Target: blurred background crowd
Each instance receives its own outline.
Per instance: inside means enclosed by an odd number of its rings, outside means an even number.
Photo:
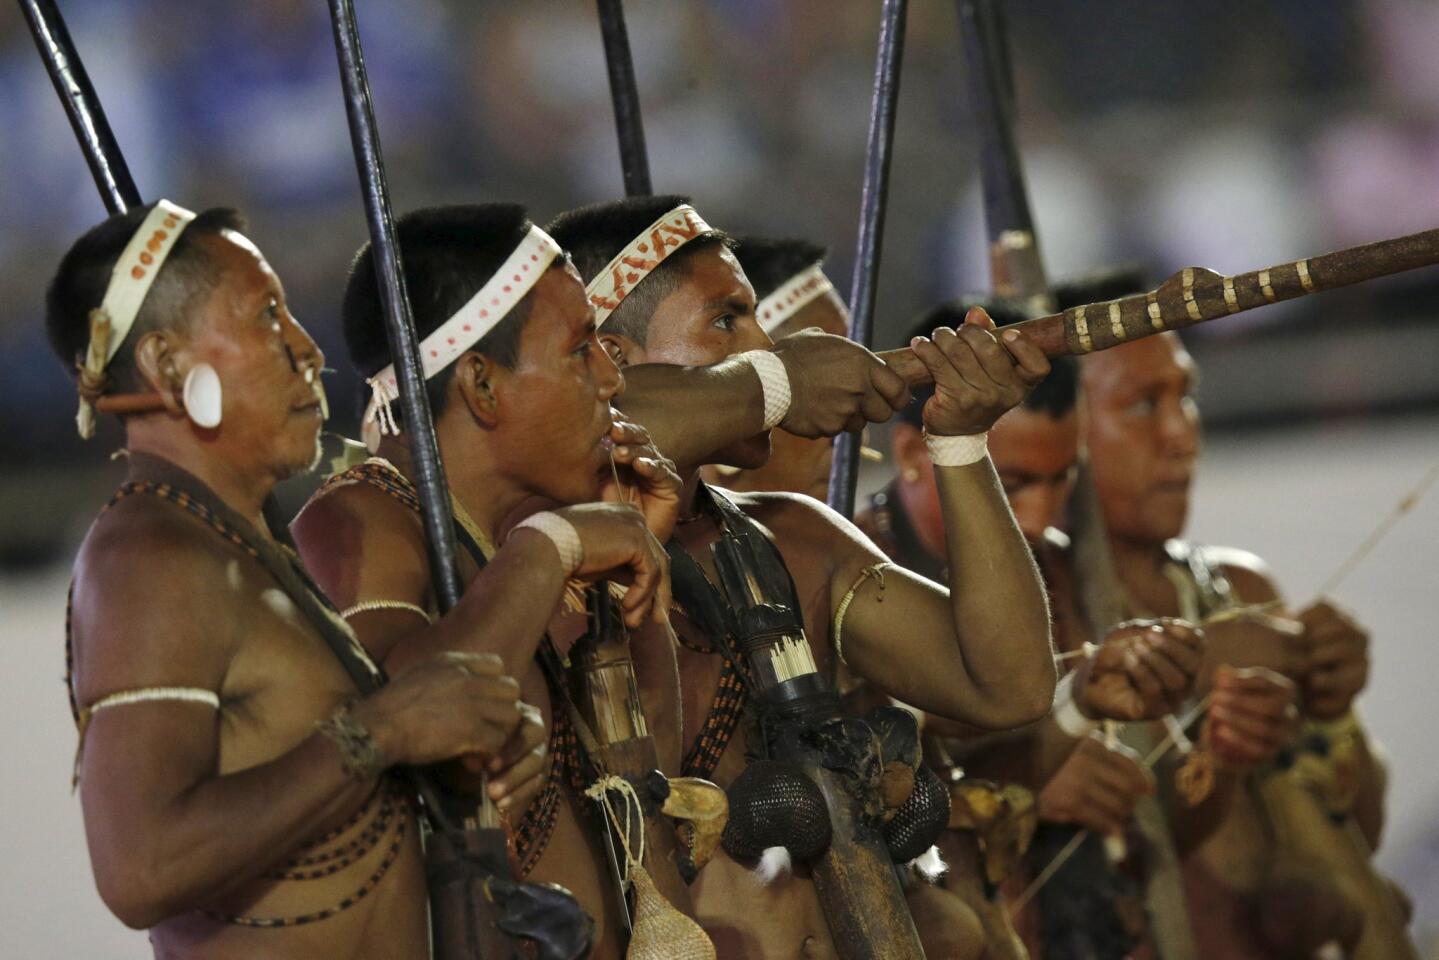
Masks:
[[[1007,5],[1017,77],[1021,144],[1046,263],[1057,279],[1121,262],[1141,263],[1155,283],[1184,264],[1237,272],[1439,225],[1439,4],[1422,0],[1105,0],[1011,0]],[[333,398],[354,397],[335,320],[344,270],[365,234],[325,5],[287,0],[62,0],[62,8],[142,192],[192,206],[239,205],[287,287],[293,310],[331,355]],[[1197,492],[1195,527],[1201,538],[1247,546],[1267,556],[1299,603],[1439,454],[1439,271],[1433,270],[1239,316],[1188,338],[1205,374],[1200,400],[1212,446]],[[12,729],[42,711],[45,733],[6,777],[5,791],[55,822],[37,834],[12,818],[0,841],[55,880],[40,893],[21,884],[0,899],[2,921],[26,889],[45,911],[24,925],[67,914],[71,889],[100,937],[115,928],[91,893],[75,811],[62,802],[65,756],[72,745],[58,684],[64,567],[117,473],[103,459],[119,442],[113,425],[87,448],[74,435],[75,390],[47,348],[42,327],[44,287],[66,245],[104,213],[16,5],[0,4],[0,409],[0,566],[7,650],[22,655],[2,717]],[[830,275],[848,289],[879,15],[876,0],[629,0],[627,7],[656,191],[690,193],[710,221],[733,232],[807,236],[831,246]],[[536,220],[622,191],[595,7],[587,0],[363,0],[359,13],[397,211],[428,203],[504,199],[524,201]],[[987,285],[983,230],[955,8],[942,0],[912,0],[877,320],[877,345],[893,346],[924,306]],[[1419,508],[1342,596],[1375,631],[1371,724],[1395,754],[1392,828],[1380,861],[1400,874],[1418,899],[1421,929],[1439,929],[1438,778],[1427,743],[1433,718],[1436,508]],[[352,403],[336,402],[335,428],[354,427]]]

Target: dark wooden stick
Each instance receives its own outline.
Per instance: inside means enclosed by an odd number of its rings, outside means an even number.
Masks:
[[[96,94],[54,0],[20,0],[20,5],[45,65],[65,109],[105,205],[111,214],[123,213],[143,202]]]
[[[619,145],[626,196],[643,196],[652,194],[652,188],[638,90],[623,9],[623,0],[597,0],[597,5]]]
[[[1433,230],[1359,246],[1261,270],[1226,277],[1204,268],[1183,268],[1152,292],[1073,308],[1013,325],[1011,329],[1023,330],[1051,357],[1086,354],[1169,330],[1180,329],[1266,305],[1323,291],[1439,264],[1439,230]],[[908,347],[879,353],[880,357],[914,387],[933,382],[928,370]]]
[[[881,13],[875,84],[868,137],[854,273],[849,302],[851,313],[849,337],[867,348],[872,345],[873,317],[881,255],[896,112],[900,82],[908,0],[885,0]],[[860,433],[845,433],[836,438],[827,499],[830,506],[847,518],[852,516],[860,462]]]
[[[998,19],[991,0],[958,0],[960,31],[965,53],[964,70],[974,124],[973,134],[978,147],[986,224],[991,243],[1008,230],[1033,231],[1031,211],[1012,127],[1013,118],[1012,87]]]
[[[1036,314],[1053,309],[1034,225],[1022,165],[1013,130],[1015,110],[1013,80],[1003,19],[997,0],[958,0],[960,31],[965,52],[965,72],[978,151],[986,228],[989,242],[992,292],[997,295],[1025,300]]]
[[[374,257],[389,346],[397,374],[398,391],[404,410],[427,544],[428,557],[439,609],[445,614],[459,602],[462,592],[450,495],[437,442],[392,215],[382,153],[352,0],[330,0],[329,5],[346,111]],[[493,960],[518,956],[517,946],[497,925],[495,904],[486,901],[470,902],[468,887],[440,881],[431,876],[431,911],[432,949],[438,957]],[[441,838],[452,846],[455,857],[463,850],[486,863],[486,870],[495,871],[504,863],[505,837],[481,780],[480,828],[461,830],[444,815],[435,786],[427,776],[415,771],[414,780]]]
[[[154,412],[164,409],[164,399],[159,393],[147,393],[143,394],[116,394],[99,396],[95,405],[99,412],[121,415]]]
[[[874,960],[924,955],[884,845],[860,831],[856,822],[855,797],[844,776],[807,757],[799,759],[826,799],[834,834],[830,846],[813,866],[814,879],[838,955],[845,960]],[[866,347],[873,343],[873,318],[880,264],[907,12],[907,0],[885,0],[882,10],[853,279],[849,301],[851,311],[850,338]],[[860,460],[860,434],[848,432],[836,438],[827,500],[830,506],[846,517],[853,515]]]
[[[373,250],[389,345],[397,375],[398,392],[403,406],[428,545],[430,568],[441,613],[447,612],[458,603],[463,592],[457,564],[457,550],[449,491],[436,439],[403,270],[391,212],[387,182],[362,49],[354,17],[353,0],[330,0],[329,4],[348,121]]]

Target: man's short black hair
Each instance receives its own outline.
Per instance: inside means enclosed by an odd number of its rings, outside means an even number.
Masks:
[[[444,323],[485,285],[526,236],[532,225],[523,206],[515,204],[492,203],[438,206],[416,210],[399,217],[395,227],[416,332],[421,341]],[[368,242],[361,247],[351,265],[341,307],[343,335],[351,363],[361,378],[361,407],[369,400],[370,389],[362,382],[392,363],[372,248]],[[475,350],[503,367],[513,367],[518,357],[520,338],[532,304],[532,290],[474,346]],[[440,415],[454,371],[453,364],[426,380],[432,413]],[[401,417],[402,404],[396,400],[391,407]]]
[[[776,239],[756,237],[742,237],[735,240],[734,253],[754,289],[757,300],[762,300],[801,272],[824,261],[828,254],[827,248],[802,239]]]
[[[958,328],[969,310],[976,306],[985,310],[999,328],[1033,318],[1032,314],[1020,301],[998,297],[970,296],[948,301],[926,311],[914,325],[905,340],[905,345],[916,336],[927,336],[938,327]],[[1051,358],[1051,372],[1031,392],[1023,404],[1024,408],[1043,412],[1055,419],[1062,418],[1075,408],[1078,385],[1078,366],[1073,357]],[[935,394],[933,385],[912,390],[913,401],[900,414],[900,419],[916,427],[922,427],[922,407]]]
[[[141,388],[134,362],[133,347],[145,333],[160,329],[182,329],[189,325],[195,305],[215,288],[220,276],[198,237],[230,230],[241,232],[248,228],[242,215],[230,208],[211,208],[202,212],[180,233],[147,294],[134,324],[106,369],[110,384],[108,392],[135,392]],[[90,312],[101,305],[117,261],[155,204],[148,204],[111,217],[86,232],[64,255],[46,293],[46,328],[51,347],[73,377],[90,341]]]
[[[558,215],[546,228],[558,243],[571,254],[576,267],[587,284],[604,269],[615,256],[659,218],[679,205],[691,203],[687,197],[675,195],[628,198],[581,207]],[[688,261],[693,254],[717,244],[733,246],[732,240],[721,231],[711,230],[688,241],[639,282],[603,324],[602,331],[624,336],[641,345],[645,345],[649,323],[659,303],[677,288],[689,273]]]

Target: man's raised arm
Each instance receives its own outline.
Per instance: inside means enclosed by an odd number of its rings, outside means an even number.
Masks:
[[[949,591],[897,567],[884,568],[884,585],[860,572],[883,557],[853,528],[850,540],[863,542],[859,556],[838,564],[832,588],[837,603],[854,589],[842,626],[843,655],[858,672],[913,706],[987,729],[1009,728],[1036,721],[1049,711],[1055,686],[1046,597],[1036,566],[1016,524],[995,471],[985,453],[984,434],[999,416],[1020,402],[1049,369],[1039,349],[1021,335],[1008,331],[1002,347],[984,311],[972,311],[959,331],[939,329],[932,340],[919,338],[912,347],[933,373],[937,387],[924,412],[946,535]]]
[[[766,394],[758,369],[742,356],[704,367],[689,367],[666,364],[639,364],[625,367],[626,389],[614,402],[628,417],[645,426],[659,451],[674,461],[682,475],[710,461],[713,454],[727,445],[757,435],[765,429]],[[783,362],[790,399],[782,417],[774,424],[798,436],[814,438],[862,428],[868,422],[883,422],[909,402],[909,391],[903,380],[868,350],[845,338],[807,329],[777,341],[770,351]]]

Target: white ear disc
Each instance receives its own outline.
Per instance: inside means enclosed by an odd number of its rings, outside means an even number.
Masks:
[[[187,415],[196,425],[206,429],[212,429],[220,425],[222,417],[222,393],[221,382],[215,369],[207,363],[196,363],[190,370],[185,379],[183,387],[183,400]]]

